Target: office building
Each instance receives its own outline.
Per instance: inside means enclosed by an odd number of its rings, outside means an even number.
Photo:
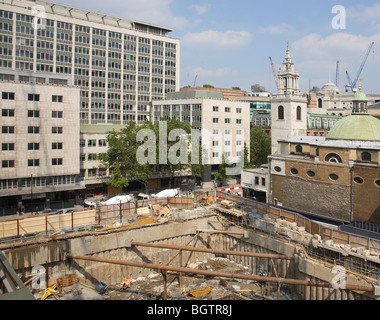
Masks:
[[[179,72],[180,40],[168,37],[172,29],[147,23],[134,21],[89,10],[81,9],[48,1],[2,0],[0,14],[0,35],[2,46],[0,53],[0,78],[7,78],[14,71],[40,73],[39,82],[68,84],[67,77],[76,86],[80,87],[80,98],[78,109],[81,123],[90,124],[103,123],[124,124],[130,121],[140,122],[149,119],[151,101],[163,98],[166,93],[179,90]],[[53,76],[62,76],[62,80],[49,80]]]

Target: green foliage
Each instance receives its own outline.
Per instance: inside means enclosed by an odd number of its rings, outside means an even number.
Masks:
[[[205,84],[204,83],[203,88],[213,88],[215,87],[209,84]]]
[[[232,87],[233,90],[241,90],[241,88],[239,87]]]
[[[231,168],[233,165],[229,163],[228,159],[225,158],[224,154],[222,154],[222,162],[219,168],[219,172],[216,173],[215,176],[218,179],[223,181],[223,182],[229,177],[227,174],[227,168]]]
[[[258,127],[252,128],[250,134],[250,164],[257,167],[268,162],[268,157],[271,152],[271,140],[259,125]]]

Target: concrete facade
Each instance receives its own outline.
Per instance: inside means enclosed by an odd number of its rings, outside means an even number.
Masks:
[[[1,0],[1,18],[8,28],[0,30],[4,46],[9,54],[0,56],[0,75],[8,76],[11,71],[22,70],[34,73],[41,72],[48,83],[50,75],[60,75],[70,78],[72,83],[80,87],[80,100],[77,107],[81,123],[111,123],[120,124],[132,121],[142,122],[150,117],[150,101],[163,98],[166,93],[179,90],[180,40],[168,37],[172,29],[148,23],[140,22],[48,1]],[[39,22],[34,18],[37,12],[41,18]]]
[[[30,199],[33,194],[36,199],[49,199],[49,196],[64,191],[73,191],[83,189],[79,184],[79,120],[78,116],[79,88],[67,86],[60,86],[41,84],[9,82],[3,81],[1,85],[2,96],[1,103],[1,121],[2,131],[0,138],[2,151],[0,157],[1,163],[0,174],[1,178],[0,185],[1,190],[0,197],[5,203],[14,205],[14,201],[9,201],[9,196],[17,196],[20,207],[23,199]]]
[[[162,119],[174,119],[189,123],[200,133],[202,144],[207,152],[208,164],[213,165],[218,165],[222,163],[222,154],[229,159],[231,163],[237,163],[243,155],[244,142],[248,147],[250,144],[250,127],[249,106],[249,102],[232,101],[221,99],[198,98],[190,99],[168,99],[153,102],[153,121],[156,122]]]

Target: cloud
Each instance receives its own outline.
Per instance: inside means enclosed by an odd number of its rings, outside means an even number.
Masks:
[[[216,31],[212,30],[208,30],[197,33],[188,33],[183,36],[181,40],[184,45],[198,45],[215,47],[220,48],[230,48],[243,47],[247,45],[251,42],[252,34],[247,31],[236,31],[230,30],[223,32]]]
[[[202,5],[192,5],[188,8],[193,9],[197,12],[197,14],[202,15],[206,13],[211,7],[211,5],[209,4],[206,4]]]
[[[356,7],[350,7],[346,9],[347,17],[349,18],[353,18],[359,21],[371,21],[375,20],[380,23],[380,3],[374,3],[373,6],[366,6],[361,4]]]
[[[275,25],[269,25],[265,27],[259,27],[259,32],[268,32],[271,34],[281,34],[290,33],[294,31],[294,28],[291,26],[285,23],[281,23],[283,24]]]
[[[181,16],[176,16],[173,12],[170,7],[174,0],[138,0],[140,1],[132,0],[109,0],[103,2],[97,3],[97,10],[103,13],[109,13],[127,19],[140,21],[177,29],[182,29],[188,27],[190,24],[189,20],[185,17]],[[81,0],[80,2],[72,0],[61,0],[61,3],[63,3],[83,8],[91,9],[94,5],[92,0]]]
[[[341,86],[346,80],[346,69],[350,75],[352,80],[356,76],[365,57],[365,54],[371,42],[380,43],[380,32],[367,37],[366,36],[339,32],[326,36],[322,36],[318,34],[310,34],[296,41],[291,44],[291,55],[297,69],[300,73],[300,77],[304,80],[309,79],[313,79],[313,83],[317,86],[316,79],[325,79],[324,82],[329,81],[329,73],[331,81],[335,81],[336,69],[336,61],[340,62],[340,82]],[[380,56],[376,51],[372,51],[366,62],[365,67],[360,76],[365,78],[368,84],[372,83],[373,87],[377,83],[376,76],[380,60]]]

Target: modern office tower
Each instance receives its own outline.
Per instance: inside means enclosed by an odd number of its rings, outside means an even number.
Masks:
[[[142,22],[135,21],[43,0],[34,1],[24,0],[2,0],[0,12],[0,40],[2,44],[0,51],[0,78],[7,79],[12,71],[16,71],[42,74],[39,78],[39,82],[62,84],[68,84],[67,76],[74,85],[80,87],[79,117],[81,123],[90,124],[104,123],[115,124],[124,124],[130,121],[141,122],[150,118],[151,101],[164,98],[166,93],[179,90],[179,75],[180,41],[169,36],[172,29]]]

